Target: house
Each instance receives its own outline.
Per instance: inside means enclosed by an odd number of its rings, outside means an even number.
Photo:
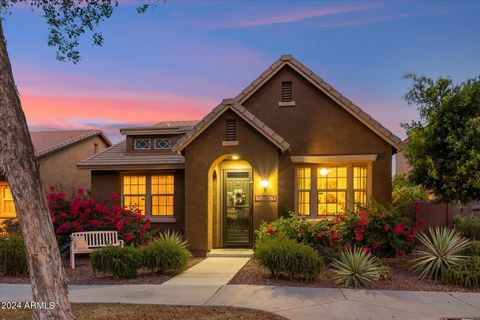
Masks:
[[[232,247],[250,247],[253,243],[255,229],[264,221],[270,221],[287,214],[289,208],[305,218],[314,219],[333,216],[357,204],[365,204],[372,199],[381,203],[388,203],[391,199],[392,156],[399,148],[401,140],[290,55],[285,55],[275,62],[236,97],[224,100],[199,122],[163,122],[151,127],[121,129],[121,133],[127,137],[124,141],[78,164],[79,168],[92,170],[92,193],[97,199],[106,200],[111,192],[120,193],[124,205],[138,207],[160,228],[177,229],[185,234],[190,243],[190,248],[196,255],[205,255],[211,248]]]
[[[47,191],[50,186],[54,186],[59,190],[65,192],[68,196],[74,192],[77,188],[81,187],[87,190],[91,188],[89,171],[79,170],[76,166],[78,161],[85,159],[94,154],[102,151],[112,145],[109,139],[103,134],[101,130],[72,130],[70,131],[52,131],[30,132],[31,138],[35,149],[35,153],[39,163],[41,180],[44,190]],[[10,187],[4,173],[3,166],[0,165],[0,219],[15,218],[16,214],[12,196],[10,191]]]

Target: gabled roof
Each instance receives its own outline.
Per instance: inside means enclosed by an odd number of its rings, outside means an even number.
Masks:
[[[182,134],[188,131],[192,130],[195,124],[199,122],[198,120],[190,120],[186,121],[168,121],[160,122],[152,126],[144,127],[136,127],[124,128],[120,129],[120,133],[128,135],[135,135],[158,134]]]
[[[289,143],[251,113],[233,99],[224,99],[221,104],[216,107],[199,122],[195,125],[191,131],[186,132],[184,136],[176,142],[172,149],[176,152],[179,153],[191,142],[197,137],[227,110],[231,110],[253,127],[260,133],[279,148],[282,152],[286,152],[290,147]]]
[[[356,118],[368,127],[392,146],[398,150],[401,148],[401,139],[394,134],[375,120],[368,114],[355,104],[344,96],[312,71],[305,66],[291,55],[283,55],[238,95],[234,99],[241,105],[271,78],[284,67],[288,66],[297,72]]]
[[[119,170],[138,169],[142,169],[146,168],[150,169],[171,168],[183,168],[185,160],[183,156],[173,153],[150,153],[136,154],[128,153],[126,149],[126,141],[123,141],[86,159],[77,163],[77,167],[83,169],[115,169]]]
[[[66,131],[48,131],[30,132],[30,133],[35,152],[36,157],[42,157],[67,147],[71,145],[97,135],[101,137],[105,141],[108,146],[112,146],[110,140],[105,136],[101,130],[70,130]]]

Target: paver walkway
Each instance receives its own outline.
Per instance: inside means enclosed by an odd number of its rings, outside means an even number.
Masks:
[[[184,285],[191,286],[200,286],[204,285],[213,286],[219,286],[226,285],[251,258],[220,257],[209,257],[191,268],[167,281],[161,285],[168,286],[180,286]]]
[[[442,317],[462,317],[467,318],[480,317],[480,293],[454,293],[365,290],[275,286],[231,285],[202,285],[87,285],[82,286],[70,286],[70,301],[78,303],[128,303],[141,304],[233,306],[260,309],[276,313],[292,320],[384,320],[388,319],[403,320],[438,320]],[[32,298],[30,285],[0,284],[0,301],[28,301]]]

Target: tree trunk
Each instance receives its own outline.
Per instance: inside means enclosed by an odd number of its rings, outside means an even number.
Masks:
[[[39,167],[35,155],[26,120],[16,88],[6,46],[1,19],[0,20],[0,143],[0,161],[5,168],[6,176],[11,188],[19,222],[21,227],[26,249],[34,301],[46,303],[46,308],[33,310],[33,319],[51,320],[62,319],[74,319],[68,297],[68,292],[65,275],[48,208],[47,201],[40,182]],[[54,302],[54,308],[48,309],[50,303]]]

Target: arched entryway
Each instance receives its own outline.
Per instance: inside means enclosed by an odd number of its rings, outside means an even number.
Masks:
[[[249,162],[241,159],[236,154],[228,154],[220,157],[212,163],[209,172],[209,186],[208,190],[209,204],[208,208],[212,229],[212,244],[214,248],[229,247],[251,247],[253,242],[253,174],[252,167]]]

